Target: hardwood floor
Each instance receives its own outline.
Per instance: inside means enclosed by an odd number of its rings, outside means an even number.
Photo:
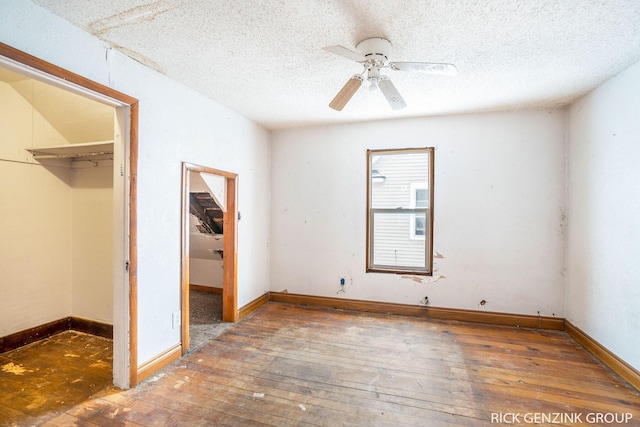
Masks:
[[[83,402],[96,393],[112,388],[112,340],[80,332],[69,330],[19,348],[0,354],[0,425],[32,425],[31,420],[35,417],[54,414],[65,410]]]
[[[220,335],[130,391],[109,389],[81,403],[47,415],[38,422],[48,425],[87,425],[118,426],[122,425],[249,426],[253,425],[296,426],[302,425],[343,426],[477,426],[503,424],[526,425],[560,413],[563,424],[550,419],[537,425],[596,425],[588,420],[588,415],[625,417],[626,425],[640,425],[640,394],[587,353],[564,332],[514,328],[317,308],[269,302]]]

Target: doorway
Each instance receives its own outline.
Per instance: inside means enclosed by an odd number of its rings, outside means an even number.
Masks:
[[[42,159],[47,156],[58,157],[57,162],[73,162],[69,157],[84,157],[88,153],[92,155],[101,153],[98,157],[94,156],[85,163],[86,169],[78,168],[72,173],[84,182],[95,181],[95,177],[82,178],[100,162],[112,162],[111,173],[103,168],[100,182],[107,182],[111,174],[113,190],[111,213],[113,225],[109,234],[113,237],[111,267],[107,266],[113,273],[111,292],[113,296],[112,323],[113,345],[113,384],[121,388],[127,388],[137,384],[137,368],[136,253],[136,205],[135,188],[137,164],[137,100],[98,83],[94,82],[8,46],[0,43],[0,67],[46,85],[51,86],[113,108],[113,140],[107,144],[107,149],[100,143],[75,143],[69,140],[56,146],[49,141],[39,148],[55,148],[54,152],[31,150],[30,158],[7,158],[7,164],[19,165],[24,163],[35,170],[48,170],[36,160],[36,155]],[[32,318],[25,327],[36,326],[48,319]],[[66,313],[52,311],[48,317],[58,317]],[[28,307],[22,312],[38,314],[37,310]],[[25,151],[21,148],[15,152],[24,157]],[[99,157],[110,150],[106,158]],[[56,267],[55,271],[63,270]]]
[[[236,322],[238,318],[237,301],[237,174],[184,162],[182,173],[182,213],[181,288],[181,346],[183,356],[194,345],[202,345],[203,334],[198,333],[197,342],[192,340],[190,327],[200,319],[213,318],[206,310],[214,310],[221,304],[221,318],[223,322]],[[212,338],[220,328],[213,325],[208,333]],[[198,309],[198,319],[191,316],[192,304],[194,309]],[[198,301],[192,301],[190,294],[195,296],[194,292],[198,292]],[[219,298],[219,304],[212,302]]]

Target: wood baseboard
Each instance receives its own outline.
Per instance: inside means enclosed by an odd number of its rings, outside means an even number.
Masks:
[[[212,287],[194,284],[190,284],[189,286],[189,290],[191,291],[195,291],[211,293],[218,294],[223,294],[223,289],[221,288]]]
[[[580,329],[570,322],[565,320],[565,330],[572,338],[604,364],[621,377],[637,390],[640,391],[640,372],[628,364]]]
[[[182,355],[182,348],[181,344],[177,344],[164,352],[144,363],[138,367],[135,379],[135,384],[138,384],[151,376],[170,364],[179,359]],[[239,318],[243,318],[244,317],[269,301],[269,293],[267,292],[249,303],[238,310]],[[196,290],[200,291],[202,289],[193,289],[192,287],[204,288],[198,285],[190,285],[190,290]],[[209,289],[217,289],[215,288],[203,287]],[[205,290],[206,293],[211,291]],[[218,293],[214,291],[213,293]]]
[[[100,322],[88,319],[76,317],[69,317],[69,329],[90,334],[93,335],[111,339],[113,339],[113,325],[107,324]]]
[[[265,292],[265,293],[247,304],[238,310],[238,317],[240,320],[270,300],[270,292]]]
[[[49,337],[69,329],[68,317],[54,321],[17,332],[0,338],[0,354]]]
[[[270,292],[269,300],[275,302],[321,306],[349,310],[353,310],[431,318],[445,320],[453,320],[532,328],[537,328],[559,330],[564,330],[564,319],[560,318],[480,311],[460,309],[419,306],[404,304],[370,301],[315,296],[277,292]]]
[[[144,363],[138,367],[136,375],[136,385],[140,383],[165,367],[177,360],[182,356],[182,348],[181,344],[177,344],[160,354]]]
[[[0,338],[0,354],[49,337],[68,330],[73,330],[112,339],[113,337],[113,326],[111,325],[91,320],[77,317],[71,316],[23,330]]]

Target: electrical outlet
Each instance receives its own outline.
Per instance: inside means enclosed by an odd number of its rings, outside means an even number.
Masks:
[[[181,312],[179,311],[172,313],[172,329],[176,329],[176,328],[180,327],[181,323]]]

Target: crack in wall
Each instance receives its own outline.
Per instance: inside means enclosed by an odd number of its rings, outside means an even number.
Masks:
[[[165,74],[164,70],[160,66],[158,63],[152,60],[146,56],[140,53],[117,44],[109,42],[112,46],[116,50],[139,63],[160,73]],[[101,39],[108,42],[109,41],[103,38]]]

